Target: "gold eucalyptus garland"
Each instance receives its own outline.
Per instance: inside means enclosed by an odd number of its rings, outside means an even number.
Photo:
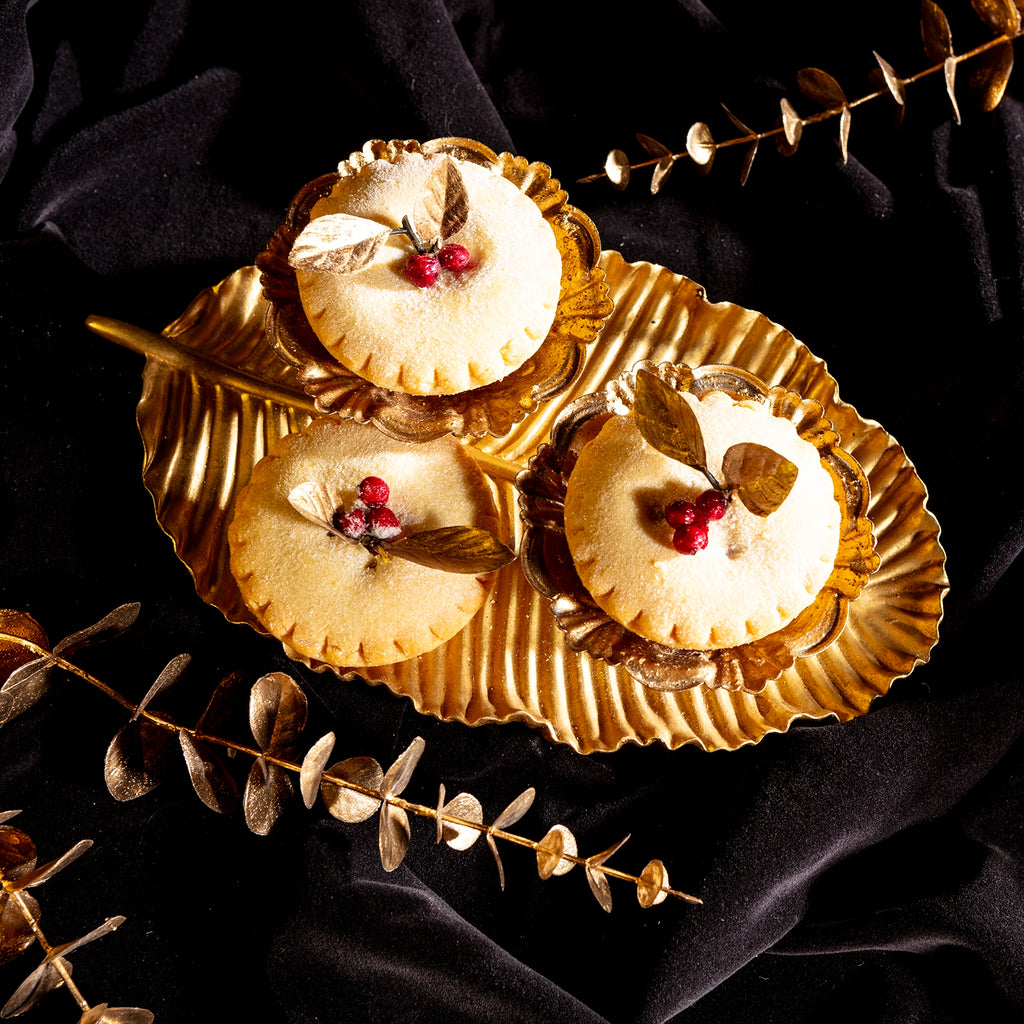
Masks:
[[[908,86],[921,79],[941,72],[956,124],[962,120],[955,92],[957,67],[968,59],[974,61],[967,84],[985,112],[994,110],[1001,101],[1014,64],[1013,42],[1021,35],[1024,0],[972,0],[972,9],[993,33],[995,37],[960,54],[955,53],[948,18],[934,0],[922,0],[920,26],[924,52],[933,65],[903,78],[880,54],[872,53],[878,66],[868,75],[874,90],[851,101],[833,75],[819,68],[805,68],[798,72],[797,85],[803,95],[823,109],[819,112],[801,117],[788,98],[782,97],[775,127],[758,133],[722,105],[727,116],[741,135],[717,142],[706,122],[695,122],[687,131],[684,150],[677,152],[651,136],[638,133],[636,139],[651,158],[633,163],[622,149],[610,150],[602,172],[577,179],[582,183],[606,179],[618,190],[627,188],[633,171],[653,167],[650,191],[658,194],[677,162],[690,159],[700,174],[709,173],[718,150],[746,146],[740,172],[740,185],[746,183],[761,142],[772,138],[783,157],[795,155],[805,127],[838,117],[840,150],[844,164],[849,159],[848,143],[854,108],[888,95],[896,102],[901,120],[906,106]]]
[[[385,771],[373,757],[355,755],[329,765],[336,741],[333,733],[324,734],[299,758],[301,735],[306,725],[307,701],[302,688],[285,672],[263,675],[248,691],[248,717],[254,745],[223,738],[221,730],[246,695],[243,676],[233,672],[218,683],[194,726],[186,726],[154,708],[191,663],[187,653],[172,658],[137,705],[68,659],[68,655],[86,645],[125,632],[138,617],[138,604],[119,606],[97,623],[49,647],[44,631],[28,613],[0,609],[0,678],[0,727],[33,705],[51,688],[54,671],[58,669],[82,679],[121,705],[130,716],[106,749],[104,777],[110,794],[119,801],[134,800],[160,785],[180,753],[197,796],[212,810],[227,814],[239,804],[239,788],[217,749],[253,758],[241,799],[246,824],[252,832],[265,836],[274,828],[294,794],[293,775],[306,808],[312,809],[319,795],[331,816],[346,823],[358,823],[377,816],[381,863],[385,871],[394,871],[407,855],[411,834],[410,815],[435,820],[436,842],[464,852],[483,836],[495,860],[501,889],[506,882],[497,840],[534,850],[541,878],[563,875],[580,865],[594,896],[605,911],[613,909],[609,878],[633,882],[640,905],[648,908],[671,896],[698,905],[702,900],[670,887],[664,862],[652,859],[638,876],[606,865],[629,836],[600,852],[583,857],[570,830],[557,823],[538,841],[508,831],[531,808],[536,790],[527,788],[488,824],[479,799],[464,791],[448,801],[442,783],[435,805],[418,804],[402,797],[426,746],[418,736]]]
[[[106,1003],[90,1005],[72,978],[69,954],[115,930],[126,920],[121,916],[108,918],[85,935],[71,941],[55,945],[48,940],[41,927],[39,903],[28,890],[38,887],[76,860],[92,846],[92,840],[81,840],[59,858],[37,866],[36,847],[30,835],[6,823],[21,811],[0,811],[0,963],[4,963],[27,951],[36,943],[43,951],[44,959],[22,982],[0,1010],[0,1017],[6,1018],[22,1014],[32,1008],[48,993],[62,987],[69,992],[81,1011],[78,1024],[151,1024],[155,1017],[151,1011],[136,1007],[111,1007]]]

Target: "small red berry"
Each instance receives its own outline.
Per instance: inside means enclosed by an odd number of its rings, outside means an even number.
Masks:
[[[332,517],[332,524],[337,531],[352,539],[358,539],[365,535],[367,528],[366,512],[361,507],[346,511],[342,506],[335,511]]]
[[[371,476],[362,480],[358,486],[359,499],[368,507],[374,507],[386,505],[390,496],[389,486],[382,478]]]
[[[686,500],[678,499],[668,503],[665,508],[665,518],[670,526],[677,527],[694,523],[704,524],[706,518],[695,503]]]
[[[392,540],[401,534],[401,525],[400,521],[393,511],[387,507],[383,506],[370,509],[367,513],[369,535],[377,539]]]
[[[728,500],[722,492],[716,489],[709,489],[701,494],[697,499],[697,505],[707,521],[714,521],[722,518],[727,510]]]
[[[466,247],[456,243],[451,243],[442,247],[437,254],[437,258],[440,264],[444,269],[457,273],[467,269],[470,263],[470,253]]]
[[[677,528],[673,536],[673,546],[679,553],[693,555],[707,546],[708,540],[708,532],[705,525],[697,523],[689,523]]]
[[[432,286],[435,282],[439,272],[440,265],[436,256],[428,253],[418,253],[409,257],[405,265],[405,273],[410,282],[421,288]]]

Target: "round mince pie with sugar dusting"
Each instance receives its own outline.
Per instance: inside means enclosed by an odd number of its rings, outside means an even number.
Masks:
[[[295,240],[290,257],[304,314],[321,344],[343,366],[381,388],[416,395],[449,395],[495,383],[523,364],[543,342],[553,322],[560,294],[562,263],[553,231],[535,203],[497,170],[447,155],[405,151],[392,160],[372,160],[352,175],[339,178],[328,195],[314,204],[308,224]]]
[[[737,646],[758,639],[783,627],[814,600],[834,569],[841,519],[830,476],[822,466],[816,448],[798,435],[792,422],[774,416],[763,404],[715,391],[701,398],[682,394],[700,425],[709,470],[720,481],[724,454],[733,446],[756,440],[797,468],[795,483],[781,504],[768,515],[757,515],[735,496],[728,499],[699,470],[663,454],[642,437],[634,416],[611,416],[595,439],[584,447],[568,481],[565,502],[565,533],[576,570],[595,601],[611,616],[641,636],[672,647],[707,650]],[[672,542],[681,528],[704,540],[692,551]],[[713,520],[700,510],[716,494],[722,508]],[[692,506],[691,523],[672,524],[673,508],[685,519],[687,506]]]
[[[492,588],[493,570],[512,555],[496,539],[498,516],[490,483],[465,449],[450,437],[415,444],[389,438],[372,426],[325,416],[312,422],[304,431],[286,436],[255,467],[250,480],[238,497],[229,531],[230,567],[246,605],[266,630],[304,658],[348,669],[399,662],[436,648],[460,631],[482,606]],[[454,571],[436,567],[440,559],[457,560],[473,547],[487,550],[483,561],[466,561]],[[496,549],[508,553],[496,562],[492,557]]]
[[[570,402],[553,425],[550,443],[542,446],[516,482],[525,527],[520,562],[530,583],[546,597],[570,647],[623,668],[639,682],[656,689],[679,690],[701,685],[758,692],[802,657],[822,651],[843,634],[848,608],[880,563],[867,510],[870,496],[867,478],[855,459],[839,447],[839,438],[818,402],[764,383],[747,371],[728,365],[687,366],[643,361],[596,392]]]

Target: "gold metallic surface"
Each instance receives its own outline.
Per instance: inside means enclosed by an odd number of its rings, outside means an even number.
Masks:
[[[553,427],[551,442],[543,446],[517,481],[520,508],[526,527],[519,551],[522,570],[533,586],[550,601],[553,614],[571,648],[622,668],[644,685],[662,690],[682,690],[702,686],[759,693],[767,683],[804,656],[822,651],[840,636],[846,624],[850,602],[855,600],[881,559],[873,550],[871,523],[865,516],[869,500],[869,486],[858,464],[838,446],[838,437],[822,414],[822,404],[779,387],[768,388],[755,375],[732,366],[709,364],[693,367],[645,362],[612,380],[607,388],[569,403]],[[715,390],[761,404],[775,416],[791,421],[800,437],[816,448],[823,468],[830,474],[842,517],[834,569],[815,600],[781,630],[742,646],[711,651],[694,651],[668,647],[637,635],[598,607],[576,574],[564,532],[563,506],[568,478],[581,448],[608,416],[642,409],[651,378],[665,383],[667,395],[675,395],[682,375],[687,390],[698,397]],[[688,456],[694,441],[672,437],[674,444],[653,445],[669,455],[677,447]],[[648,439],[648,429],[641,423],[641,433]],[[701,431],[694,417],[697,441]],[[673,432],[659,425],[665,435]],[[689,457],[680,460],[696,465]]]
[[[928,657],[938,635],[946,577],[938,523],[926,507],[926,490],[900,445],[881,428],[841,401],[825,365],[787,331],[756,312],[728,303],[708,303],[700,285],[649,263],[627,264],[613,251],[600,259],[616,306],[597,344],[590,347],[581,374],[558,400],[541,405],[507,435],[468,442],[498,490],[502,535],[522,538],[513,479],[549,436],[554,419],[568,402],[601,388],[638,361],[732,364],[747,369],[770,386],[780,386],[819,402],[871,483],[869,511],[881,564],[854,603],[842,637],[821,654],[802,658],[758,694],[704,688],[664,693],[643,686],[619,669],[571,651],[544,601],[514,564],[499,570],[492,595],[467,628],[439,649],[401,664],[366,671],[366,679],[409,697],[420,712],[469,724],[523,721],[581,752],[612,751],[627,743],[696,744],[706,749],[733,749],[785,729],[797,718],[850,718],[865,713],[874,698]],[[257,627],[242,603],[228,568],[226,531],[236,492],[246,483],[252,466],[282,435],[305,427],[313,411],[292,369],[275,358],[261,331],[265,307],[255,269],[244,268],[197,298],[186,313],[160,336],[93,316],[88,325],[100,334],[145,353],[153,340],[161,352],[147,358],[138,420],[146,451],[145,482],[153,494],[159,523],[194,576],[199,595],[233,620]],[[250,379],[261,383],[255,395],[247,389]]]
[[[298,368],[298,378],[319,411],[373,424],[389,435],[405,440],[422,441],[451,433],[458,437],[506,434],[540,403],[560,393],[577,374],[586,347],[593,342],[611,308],[599,262],[600,248],[597,231],[590,219],[567,203],[567,196],[547,166],[505,153],[499,155],[476,141],[444,137],[421,144],[414,141],[372,141],[343,164],[338,174],[326,175],[306,185],[293,200],[287,217],[257,261],[270,305],[266,323],[268,336],[282,358]],[[562,262],[561,290],[554,321],[540,348],[520,367],[496,383],[454,395],[410,395],[383,389],[365,380],[333,359],[317,339],[303,313],[294,272],[287,259],[295,238],[307,223],[314,203],[329,193],[335,182],[375,160],[393,160],[403,152],[443,153],[496,170],[534,201],[553,230]]]

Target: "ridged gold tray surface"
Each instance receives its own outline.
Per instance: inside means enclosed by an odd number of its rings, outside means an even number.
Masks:
[[[842,401],[824,363],[784,329],[760,314],[729,303],[709,303],[700,285],[650,263],[627,264],[616,252],[604,252],[601,262],[616,307],[572,387],[501,437],[468,441],[494,483],[507,536],[521,538],[513,479],[547,437],[562,405],[599,388],[638,361],[735,364],[776,385],[818,400],[869,479],[872,495],[868,509],[882,563],[851,608],[846,628],[836,642],[819,654],[800,659],[757,694],[700,687],[676,692],[645,688],[623,671],[570,650],[544,599],[530,587],[516,563],[500,571],[491,599],[463,632],[437,650],[396,666],[367,670],[362,677],[409,697],[420,712],[470,724],[523,721],[583,753],[616,750],[625,743],[697,744],[706,749],[733,749],[787,728],[797,718],[846,720],[866,712],[874,698],[928,657],[937,635],[947,583],[938,523],[926,506],[926,490],[905,452],[889,434]],[[154,498],[157,518],[193,575],[199,594],[231,620],[259,628],[245,608],[229,571],[226,531],[236,493],[247,481],[252,467],[283,434],[302,428],[315,413],[290,367],[275,357],[263,332],[264,305],[255,268],[243,268],[197,298],[183,315],[159,336],[99,316],[88,319],[90,329],[147,355],[138,423],[146,451],[144,481]]]

